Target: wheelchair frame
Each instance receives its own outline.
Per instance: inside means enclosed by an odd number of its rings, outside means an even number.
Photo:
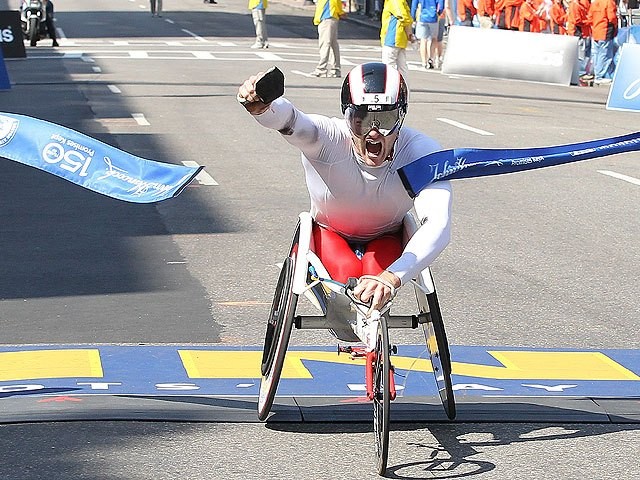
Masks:
[[[307,212],[301,212],[292,245],[282,267],[276,288],[266,332],[261,367],[262,376],[258,404],[258,416],[260,420],[266,420],[273,405],[293,325],[298,329],[329,329],[339,341],[369,343],[369,348],[356,355],[366,357],[365,376],[368,398],[373,402],[377,468],[379,474],[385,473],[388,455],[390,402],[395,398],[394,370],[390,360],[391,353],[388,328],[417,328],[422,325],[440,398],[448,419],[454,419],[456,414],[455,401],[452,387],[450,353],[433,278],[430,269],[425,269],[413,282],[418,308],[418,315],[390,315],[391,301],[384,306],[376,317],[371,328],[372,338],[367,342],[356,334],[358,323],[366,314],[367,307],[356,304],[347,294],[348,286],[333,281],[317,256],[312,250],[312,216]],[[302,294],[323,314],[319,315],[296,315],[297,300]],[[413,214],[408,212],[404,219],[404,237],[405,243],[419,227]]]

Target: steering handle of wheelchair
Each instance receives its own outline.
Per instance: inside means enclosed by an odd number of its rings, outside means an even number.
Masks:
[[[362,301],[354,295],[354,288],[358,283],[358,279],[350,277],[347,282],[344,286],[344,293],[350,300],[352,302],[357,305],[370,309],[372,305],[373,298],[366,302]]]

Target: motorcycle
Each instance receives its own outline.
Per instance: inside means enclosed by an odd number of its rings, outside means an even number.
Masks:
[[[44,3],[40,0],[26,0],[22,2],[21,13],[21,22],[23,33],[29,40],[30,46],[36,46],[38,40],[47,37],[48,33],[46,23],[46,8]]]

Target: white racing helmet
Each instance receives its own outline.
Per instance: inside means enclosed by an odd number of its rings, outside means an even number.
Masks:
[[[372,62],[357,66],[348,74],[343,83],[341,95],[341,105],[343,114],[352,133],[359,137],[364,137],[374,128],[383,135],[387,136],[399,130],[406,114],[408,102],[408,90],[402,75],[394,68],[380,62]]]

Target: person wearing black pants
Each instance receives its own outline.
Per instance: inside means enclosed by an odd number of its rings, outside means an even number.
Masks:
[[[56,30],[54,23],[54,6],[51,0],[44,0],[46,11],[46,17],[45,21],[46,25],[49,35],[52,40],[52,47],[58,47],[59,45],[57,41]]]
[[[162,17],[162,9],[163,5],[162,0],[150,0],[150,4],[151,12],[152,16],[157,17]]]

